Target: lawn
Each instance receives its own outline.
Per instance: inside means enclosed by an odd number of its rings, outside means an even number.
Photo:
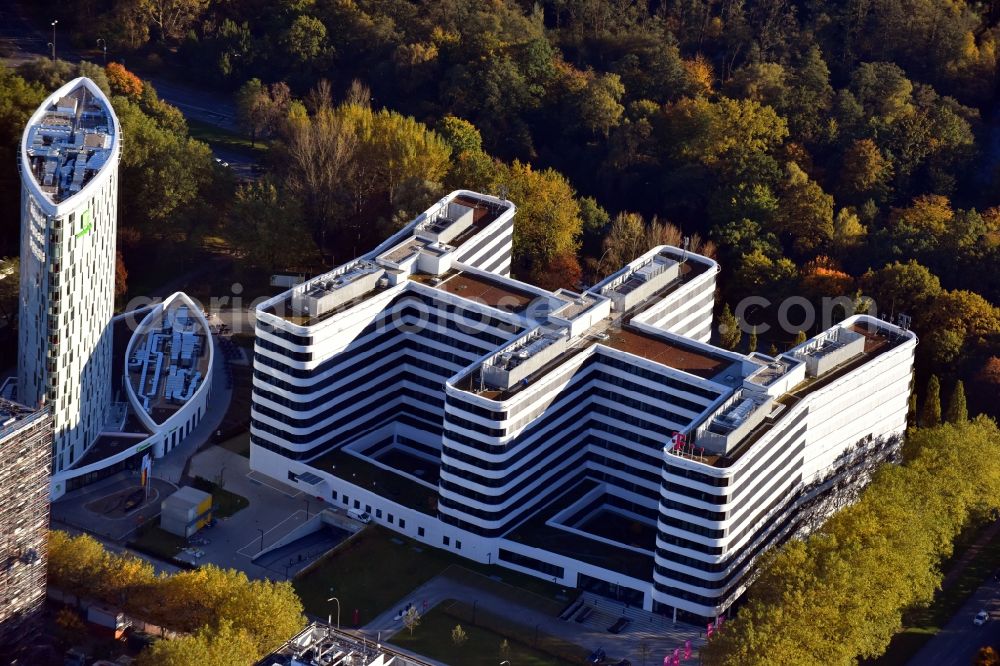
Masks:
[[[219,446],[247,458],[250,458],[250,436],[249,432],[244,432],[220,443]]]
[[[442,571],[449,564],[432,549],[424,547],[418,553],[413,542],[398,537],[382,527],[370,526],[360,534],[344,543],[317,565],[295,579],[294,585],[308,613],[325,616],[331,612],[332,603],[325,601],[335,595],[341,604],[341,620],[343,625],[350,626],[354,610],[358,610],[361,625],[367,623],[416,588]]]
[[[332,604],[325,600],[334,595],[340,600],[342,625],[350,626],[354,610],[358,608],[360,624],[365,624],[395,604],[415,600],[406,598],[414,589],[456,564],[482,573],[491,577],[481,581],[484,585],[503,587],[505,596],[516,596],[519,602],[532,605],[546,612],[557,613],[563,604],[554,598],[562,592],[558,586],[495,566],[476,565],[445,551],[428,547],[402,537],[380,526],[372,525],[296,578],[294,585],[308,613],[324,616],[330,613]],[[455,576],[472,576],[460,568]]]
[[[930,606],[926,608],[913,610],[904,615],[904,628],[894,636],[886,653],[872,663],[882,666],[903,666],[946,624],[973,593],[995,571],[1000,567],[1000,533],[981,548],[953,582],[945,589],[939,592]],[[963,534],[958,540],[967,542],[956,547],[952,562],[961,556],[978,534],[979,529],[970,534]]]
[[[506,637],[484,628],[462,625],[467,637],[463,644],[457,645],[452,640],[452,630],[461,622],[438,606],[424,616],[412,635],[405,629],[391,639],[394,644],[454,666],[493,666],[505,659],[518,666],[564,666],[572,663],[546,654],[517,641],[509,641],[509,654],[501,655],[500,646]]]
[[[188,127],[190,136],[211,145],[217,145],[246,154],[253,159],[261,159],[266,153],[268,148],[266,144],[259,141],[253,146],[250,139],[240,134],[223,129],[191,118],[187,118]]]
[[[213,517],[218,518],[228,518],[249,505],[249,501],[244,497],[227,490],[221,487],[216,483],[200,477],[196,477],[192,485],[196,488],[212,494],[213,506]]]
[[[140,528],[136,536],[128,545],[133,548],[167,561],[172,560],[187,544],[186,539],[162,530],[156,523],[155,519],[141,528]]]

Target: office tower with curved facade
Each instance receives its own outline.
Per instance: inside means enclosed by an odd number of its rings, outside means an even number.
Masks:
[[[118,178],[121,136],[118,120],[107,98],[91,80],[80,77],[64,85],[47,98],[29,120],[20,145],[19,156],[22,187],[18,391],[19,401],[34,407],[45,403],[51,408],[55,436],[52,472],[57,473],[79,460],[100,434],[110,401],[112,340],[109,323],[113,315]]]
[[[752,578],[753,563],[765,549],[820,522],[843,482],[895,453],[905,427],[915,338],[911,332],[867,315],[852,316],[782,355],[738,354],[710,345],[717,263],[670,245],[654,248],[589,289],[548,291],[507,277],[515,207],[511,202],[468,191],[452,192],[373,252],[265,302],[258,308],[251,429],[251,467],[341,508],[368,512],[375,523],[483,563],[494,563],[690,621],[716,617],[734,604]]]

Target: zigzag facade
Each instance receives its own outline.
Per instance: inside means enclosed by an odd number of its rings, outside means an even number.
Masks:
[[[694,622],[726,612],[747,586],[755,557],[799,528],[809,508],[846,474],[857,456],[891,456],[905,427],[915,335],[864,314],[847,320],[779,357],[728,352],[709,344],[717,263],[669,245],[655,248],[585,292],[548,291],[508,278],[515,206],[508,201],[464,190],[451,193],[371,253],[267,301],[258,308],[251,434],[251,467],[339,507],[367,511],[376,522],[422,542]]]

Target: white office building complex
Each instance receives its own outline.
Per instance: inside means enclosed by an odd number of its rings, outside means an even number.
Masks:
[[[118,120],[107,98],[91,80],[78,77],[49,96],[29,120],[21,142],[19,157],[22,182],[18,399],[33,408],[45,403],[51,407],[55,434],[52,470],[54,474],[74,464],[90,447],[102,429],[110,401],[112,341],[110,325],[114,304],[115,259],[118,177],[121,138]]]
[[[757,555],[815,520],[818,502],[864,464],[892,455],[905,428],[915,335],[865,314],[852,317],[777,358],[724,351],[709,344],[717,263],[668,245],[655,248],[588,290],[551,292],[507,278],[515,206],[507,201],[463,190],[449,195],[367,255],[265,302],[258,308],[251,432],[251,467],[343,508],[369,512],[373,521],[423,542],[693,622],[725,613],[746,588]]]

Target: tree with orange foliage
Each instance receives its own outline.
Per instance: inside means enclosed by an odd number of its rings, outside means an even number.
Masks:
[[[121,251],[116,251],[115,278],[115,297],[124,296],[127,292],[127,283],[128,273],[124,263],[123,257]]]
[[[122,95],[137,101],[142,94],[144,86],[142,80],[133,73],[128,70],[121,64],[116,62],[111,62],[105,69],[111,89],[113,94]]]
[[[854,289],[854,279],[848,274],[840,269],[839,265],[829,257],[822,255],[806,263],[803,269],[801,285],[804,292],[810,297],[835,296],[849,295]]]
[[[549,290],[555,290],[561,287],[569,289],[577,289],[576,285],[581,281],[582,269],[575,255],[563,253],[555,256],[543,270],[536,270],[532,276],[532,280],[536,285]]]

